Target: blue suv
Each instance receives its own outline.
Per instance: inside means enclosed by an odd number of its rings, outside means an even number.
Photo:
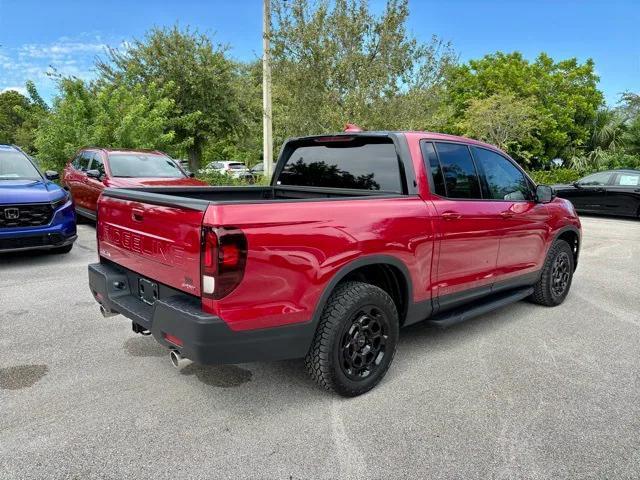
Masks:
[[[0,145],[0,252],[15,251],[34,249],[46,249],[58,253],[69,253],[76,238],[76,220],[74,208],[69,193],[51,181],[59,177],[57,172],[49,171],[42,174],[32,161],[30,157],[17,147],[8,145]]]

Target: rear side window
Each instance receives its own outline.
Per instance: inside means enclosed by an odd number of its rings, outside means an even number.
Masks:
[[[318,138],[309,143],[295,147],[288,159],[278,179],[278,184],[285,185],[325,187],[385,191],[402,193],[403,189],[399,161],[394,144],[387,138],[347,137],[335,137],[326,139]]]
[[[448,198],[471,199],[482,199],[479,180],[477,172],[468,148],[466,145],[450,143],[436,142],[435,146],[440,162],[444,178],[446,195]]]
[[[530,200],[532,195],[529,183],[523,173],[505,157],[487,149],[476,147],[471,147],[476,161],[480,170],[484,175],[490,199],[517,201],[518,200]]]
[[[441,196],[446,196],[444,180],[442,169],[435,151],[434,145],[430,142],[422,142],[421,146],[422,150],[423,158],[426,168],[430,173],[433,185],[434,193]]]
[[[617,175],[613,185],[619,186],[636,187],[640,186],[640,174],[628,173],[621,173]]]

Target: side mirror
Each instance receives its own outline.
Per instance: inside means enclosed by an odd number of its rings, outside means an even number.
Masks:
[[[86,170],[86,175],[91,178],[101,181],[102,177],[102,175],[100,171],[98,170],[88,170],[87,172]]]
[[[196,175],[192,172],[189,172],[188,175],[190,178],[194,178],[195,176]]]
[[[58,180],[60,177],[58,172],[50,170],[46,170],[48,171],[45,171],[45,177],[49,180]]]
[[[581,184],[577,181],[575,182],[573,182],[572,185],[576,188],[582,188]]]
[[[539,203],[550,203],[555,197],[555,193],[551,186],[544,185],[538,185],[536,189],[536,201]]]

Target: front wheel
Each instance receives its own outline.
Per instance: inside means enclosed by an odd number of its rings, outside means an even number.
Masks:
[[[542,270],[540,279],[534,286],[534,292],[531,297],[531,300],[536,303],[547,306],[555,306],[561,304],[565,299],[568,294],[571,284],[574,271],[574,259],[572,249],[566,241],[562,240],[557,240],[551,247],[549,251]]]
[[[323,312],[313,341],[305,360],[306,366],[312,378],[326,389],[347,397],[351,397],[363,394],[377,385],[384,376],[394,357],[399,332],[399,321],[397,309],[391,297],[383,290],[373,285],[355,281],[342,283],[332,294]]]

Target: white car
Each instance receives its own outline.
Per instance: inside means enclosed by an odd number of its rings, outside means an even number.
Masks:
[[[233,161],[214,161],[206,165],[201,171],[205,173],[209,173],[215,171],[224,174],[230,175],[234,178],[244,178],[249,174],[249,170],[245,164],[241,162]]]

